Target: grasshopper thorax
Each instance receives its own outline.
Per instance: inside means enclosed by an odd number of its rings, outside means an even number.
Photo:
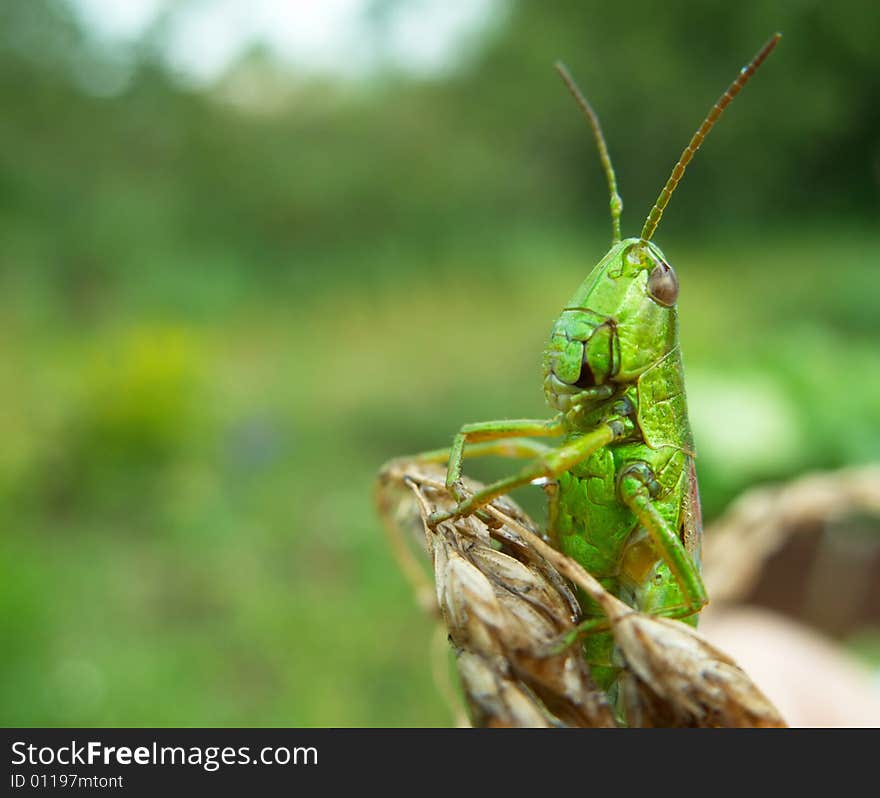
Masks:
[[[631,384],[649,367],[671,352],[678,344],[676,304],[678,292],[678,282],[674,271],[656,244],[632,237],[616,243],[579,287],[554,324],[544,356],[544,388],[546,398],[551,407],[564,412],[570,411],[573,396],[600,386],[609,386],[614,389]]]

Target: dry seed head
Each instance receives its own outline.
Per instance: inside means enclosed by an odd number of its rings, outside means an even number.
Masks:
[[[485,508],[497,524],[491,529],[473,516],[429,526],[426,519],[434,509],[449,510],[456,502],[444,485],[444,469],[414,462],[396,462],[383,472],[381,504],[394,505],[390,496],[395,488],[418,507],[433,563],[437,601],[457,654],[459,670],[474,724],[485,726],[615,726],[605,695],[594,684],[579,644],[548,657],[548,642],[571,630],[577,606],[566,578],[598,600],[608,616],[619,648],[625,657],[624,688],[631,720],[641,725],[690,726],[784,726],[776,710],[735,663],[683,623],[639,614],[603,589],[591,574],[541,539],[533,522],[507,497]],[[468,492],[480,488],[476,483],[466,482]]]
[[[536,728],[547,727],[551,725],[544,709],[536,698],[527,692],[513,679],[502,676],[478,655],[466,651],[459,654],[458,669],[475,725],[482,727],[505,727]]]
[[[593,683],[579,646],[546,657],[547,645],[573,626],[577,611],[576,599],[556,570],[509,527],[502,526],[491,531],[503,544],[492,543],[487,526],[472,516],[424,528],[433,563],[437,602],[458,657],[459,669],[474,722],[480,725],[541,725],[614,726],[605,695]],[[408,487],[424,519],[435,508],[449,508],[455,503],[443,484],[443,470],[413,464],[401,470],[386,470],[385,493],[393,483]],[[533,524],[515,504],[507,500],[499,503],[523,524]]]
[[[648,616],[633,612],[618,619],[613,628],[615,639],[632,673],[637,677],[636,686],[645,688],[659,698],[672,710],[669,714],[677,718],[680,725],[723,727],[782,727],[786,725],[776,709],[732,659],[710,644],[692,628],[678,621]]]

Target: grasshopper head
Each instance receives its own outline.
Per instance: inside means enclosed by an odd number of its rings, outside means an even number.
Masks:
[[[609,386],[613,389],[633,383],[644,370],[677,347],[677,319],[675,306],[678,293],[677,277],[660,250],[651,240],[670,199],[693,156],[722,113],[776,46],[781,34],[775,33],[739,73],[715,104],[684,150],[645,221],[640,237],[620,241],[620,219],[622,203],[617,191],[616,178],[597,116],[564,67],[557,63],[557,69],[578,103],[593,131],[609,185],[613,246],[580,287],[553,327],[544,358],[544,388],[547,401],[552,407],[565,412],[572,408],[572,396],[599,386]]]
[[[598,386],[609,385],[613,388],[633,383],[644,370],[670,352],[677,344],[677,313],[678,282],[674,271],[656,244],[633,237],[615,244],[581,285],[554,325],[544,357],[544,390],[548,403],[558,410],[569,411],[573,395]]]

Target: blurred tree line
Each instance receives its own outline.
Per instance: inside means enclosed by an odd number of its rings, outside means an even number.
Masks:
[[[156,53],[161,24],[126,57],[123,85],[112,91],[120,57],[99,48],[60,2],[33,0],[0,8],[0,91],[5,112],[0,127],[0,223],[4,279],[26,291],[41,283],[73,309],[94,308],[128,289],[147,297],[157,271],[175,297],[221,297],[245,283],[281,278],[301,288],[315,281],[383,268],[385,250],[442,247],[462,236],[499,236],[521,224],[606,227],[607,199],[593,143],[579,114],[551,68],[555,58],[565,59],[601,116],[624,195],[624,232],[636,232],[673,163],[713,100],[774,29],[785,32],[781,46],[698,158],[664,222],[664,232],[708,231],[726,224],[807,226],[808,220],[843,215],[874,219],[880,193],[880,50],[864,2],[703,2],[555,3],[551,9],[535,0],[505,3],[486,36],[451,73],[426,82],[388,71],[356,84],[291,75],[282,101],[269,112],[245,113],[218,89],[204,94],[178,84]],[[246,73],[266,77],[248,84],[259,94],[277,69],[257,51],[230,70],[227,86]],[[401,2],[375,2],[365,35],[379,36]]]

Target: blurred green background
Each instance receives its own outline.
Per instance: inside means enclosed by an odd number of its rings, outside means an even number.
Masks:
[[[608,245],[607,193],[590,133],[551,66],[564,58],[601,115],[625,204],[624,235],[635,235],[682,148],[715,98],[774,30],[785,32],[779,48],[700,151],[655,236],[680,275],[682,339],[705,513],[711,521],[745,486],[876,458],[880,444],[880,103],[880,51],[866,2],[705,3],[386,0],[304,2],[33,0],[0,4],[0,514],[0,720],[5,725],[439,725],[452,720],[430,678],[430,631],[387,549],[371,501],[377,467],[394,455],[443,446],[465,420],[544,415],[540,355],[555,314]]]

